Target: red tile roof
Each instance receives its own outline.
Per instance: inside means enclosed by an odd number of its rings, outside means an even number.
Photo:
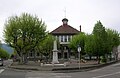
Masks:
[[[66,24],[64,24],[60,26],[51,32],[51,34],[76,34],[80,32],[81,31],[79,31],[71,26]]]

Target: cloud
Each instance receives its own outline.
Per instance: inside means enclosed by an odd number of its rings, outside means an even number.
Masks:
[[[0,20],[0,37],[2,37],[3,28],[5,21],[8,17],[16,14],[19,15],[24,12],[26,12],[34,15],[36,14],[40,19],[42,18],[44,22],[48,25],[47,30],[51,31],[53,30],[62,24],[61,20],[65,17],[65,15],[64,11],[66,7],[66,16],[69,20],[68,24],[69,23],[72,26],[77,29],[79,29],[79,25],[82,25],[82,31],[87,33],[91,33],[95,23],[97,22],[95,21],[101,20],[101,21],[105,27],[114,29],[120,32],[119,19],[120,21],[120,9],[119,11],[120,4],[119,6],[120,0],[0,0]]]

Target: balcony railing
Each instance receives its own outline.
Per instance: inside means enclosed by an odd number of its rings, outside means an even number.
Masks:
[[[60,44],[70,44],[70,42],[60,42]]]

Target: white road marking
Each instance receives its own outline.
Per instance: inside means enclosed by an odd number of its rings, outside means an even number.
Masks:
[[[50,74],[54,77],[52,78],[71,78],[73,76],[69,76],[64,73],[52,73]]]
[[[73,77],[64,73],[40,73],[39,72],[35,74],[33,74],[33,72],[30,72],[29,74],[26,75],[26,78],[72,78]],[[31,75],[29,75],[30,73]],[[32,73],[32,74],[31,74]],[[33,75],[32,75],[33,74]]]
[[[40,77],[27,77],[30,78],[42,78]]]
[[[3,69],[1,69],[0,72],[1,73],[5,70]]]
[[[96,69],[92,70],[87,72],[94,72],[102,70],[103,69]]]
[[[64,73],[50,73],[50,75],[56,76],[57,75],[64,75]]]
[[[111,73],[112,74],[107,74],[99,76],[93,77],[91,78],[100,78],[110,76],[115,75],[120,73],[120,70],[119,72]]]
[[[53,76],[56,78],[71,78],[73,76]]]

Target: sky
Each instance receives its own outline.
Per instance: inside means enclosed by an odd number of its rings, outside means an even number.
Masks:
[[[69,21],[68,22],[69,25],[79,30],[79,28],[80,24],[82,28],[82,32],[89,33],[91,33],[96,22],[100,20],[105,27],[108,28],[113,29],[119,32],[120,32],[120,0],[0,0],[0,40],[4,40],[3,36],[4,24],[8,18],[9,17],[11,16],[18,15],[18,16],[23,13],[28,13],[33,15],[37,15],[38,17],[44,21],[47,26],[47,30],[50,31],[51,31],[60,26],[61,24],[62,26],[62,22],[61,20],[66,17]]]

